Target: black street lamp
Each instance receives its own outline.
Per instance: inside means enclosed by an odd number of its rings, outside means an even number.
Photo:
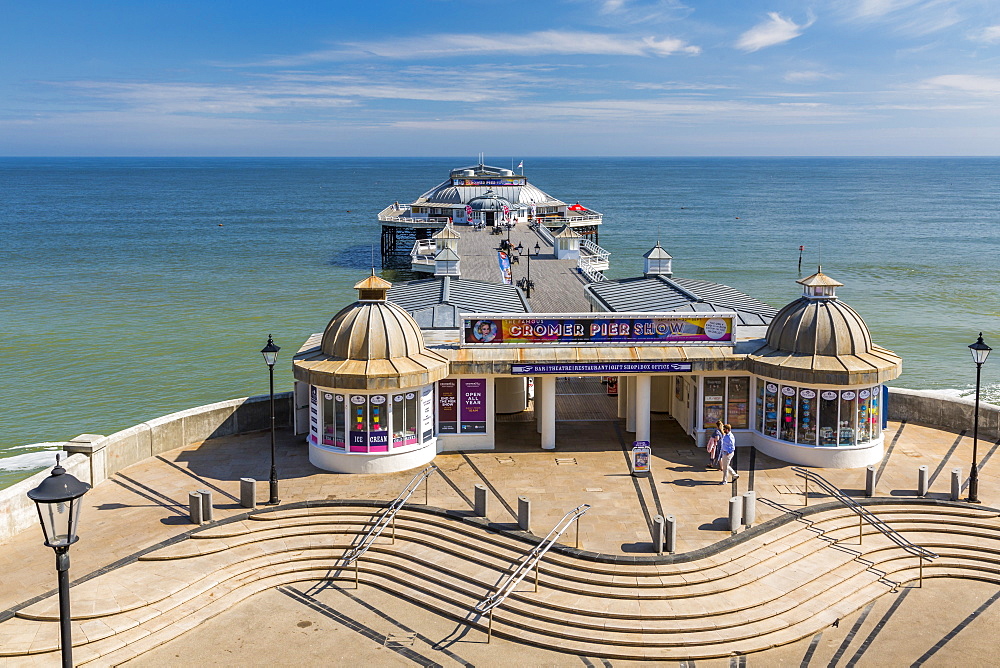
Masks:
[[[974,437],[972,463],[969,485],[968,503],[979,503],[978,492],[978,459],[977,455],[978,435],[980,392],[981,369],[992,348],[985,344],[981,332],[977,341],[969,346],[974,361],[977,367],[974,418]]]
[[[63,667],[72,668],[72,636],[69,591],[69,547],[78,540],[77,527],[81,505],[80,498],[92,487],[66,472],[59,464],[57,455],[57,462],[50,475],[37,487],[27,492],[28,497],[35,502],[45,538],[45,544],[55,550],[59,600],[60,642]]]
[[[531,291],[534,285],[530,278],[531,255],[530,250],[525,253],[523,245],[520,243],[513,249],[518,253],[519,257],[523,255],[527,257],[527,276],[524,283],[525,287],[526,298],[531,299]],[[540,250],[540,245],[536,242],[535,247],[535,255],[537,256]]]
[[[274,394],[274,367],[280,347],[275,345],[270,334],[267,343],[261,352],[269,369],[270,391],[270,413],[271,431],[270,435],[271,455],[271,464],[269,484],[270,494],[268,505],[276,505],[280,503],[278,496],[278,483],[275,460],[275,417]]]

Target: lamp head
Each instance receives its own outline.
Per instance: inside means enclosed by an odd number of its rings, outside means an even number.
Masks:
[[[992,348],[985,344],[983,340],[982,333],[980,333],[976,342],[968,346],[971,352],[974,362],[978,365],[982,365],[986,360]]]
[[[45,538],[45,544],[54,548],[67,548],[78,540],[77,528],[82,497],[92,486],[80,481],[60,466],[57,455],[57,462],[50,475],[37,487],[27,492],[28,497],[35,502]]]
[[[272,337],[269,333],[269,337],[266,346],[261,351],[266,363],[269,367],[273,367],[276,361],[277,355],[280,349],[280,347],[274,344]]]

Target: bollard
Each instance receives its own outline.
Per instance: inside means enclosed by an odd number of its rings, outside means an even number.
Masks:
[[[189,492],[189,509],[190,519],[192,523],[199,525],[203,523],[202,506],[201,495],[197,492]]]
[[[954,468],[951,472],[951,495],[950,497],[952,501],[958,501],[961,493],[961,468]]]
[[[530,532],[530,501],[527,497],[519,496],[518,499],[518,526],[523,531]]]
[[[676,550],[676,521],[674,516],[670,515],[665,518],[666,524],[666,543],[665,548],[667,552],[673,554]]]
[[[738,497],[732,497],[729,502],[729,526],[732,534],[736,534],[741,526],[741,520],[742,500]]]
[[[478,516],[487,517],[488,503],[487,505],[488,491],[486,486],[482,484],[475,484],[474,512]]]
[[[201,496],[202,518],[203,522],[209,522],[213,521],[212,491],[207,489],[197,490],[197,493]]]
[[[664,540],[665,536],[664,523],[664,517],[661,515],[655,515],[653,522],[653,540],[654,550],[657,555],[662,555],[664,550]]]
[[[866,470],[866,476],[865,495],[869,498],[873,497],[875,492],[876,478],[876,469],[874,465],[869,465]]]
[[[252,478],[240,478],[240,505],[245,508],[255,509],[257,507],[256,496],[256,480]]]
[[[927,495],[929,486],[928,479],[928,467],[925,465],[921,465],[918,470],[918,486],[917,495],[920,497],[924,497]]]
[[[754,491],[748,491],[743,494],[742,505],[742,522],[745,527],[751,527],[755,521],[756,495]]]

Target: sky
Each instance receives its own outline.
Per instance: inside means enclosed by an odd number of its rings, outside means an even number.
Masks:
[[[399,0],[100,2],[0,1],[0,156],[453,156],[457,155],[604,156],[1000,155],[1000,1],[996,0],[690,0]]]

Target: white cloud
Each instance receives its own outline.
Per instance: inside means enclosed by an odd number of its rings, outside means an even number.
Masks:
[[[924,80],[921,84],[921,88],[926,89],[948,90],[964,92],[976,95],[992,96],[1000,94],[1000,78],[975,75],[956,74],[954,75],[943,75]]]
[[[970,3],[965,0],[859,0],[856,4],[850,5],[834,3],[835,10],[840,10],[849,20],[860,23],[882,25],[899,34],[918,37],[930,34],[952,26],[964,20],[963,6]]]
[[[972,37],[975,41],[979,41],[991,44],[1000,43],[1000,25],[985,26],[985,28],[975,33]]]
[[[767,20],[757,25],[743,33],[735,44],[735,48],[748,52],[753,52],[768,47],[783,43],[800,36],[804,30],[813,24],[814,20],[810,19],[807,23],[800,25],[776,12],[770,12]]]
[[[799,71],[789,71],[783,76],[784,81],[791,83],[810,83],[818,81],[839,78],[836,75],[814,70],[803,70]]]
[[[661,38],[603,34],[590,32],[549,30],[525,34],[444,34],[370,42],[345,43],[339,48],[274,59],[261,64],[272,66],[293,66],[340,60],[362,56],[404,60],[498,54],[530,56],[557,55],[661,56],[679,54],[699,54],[701,49],[676,38]]]

